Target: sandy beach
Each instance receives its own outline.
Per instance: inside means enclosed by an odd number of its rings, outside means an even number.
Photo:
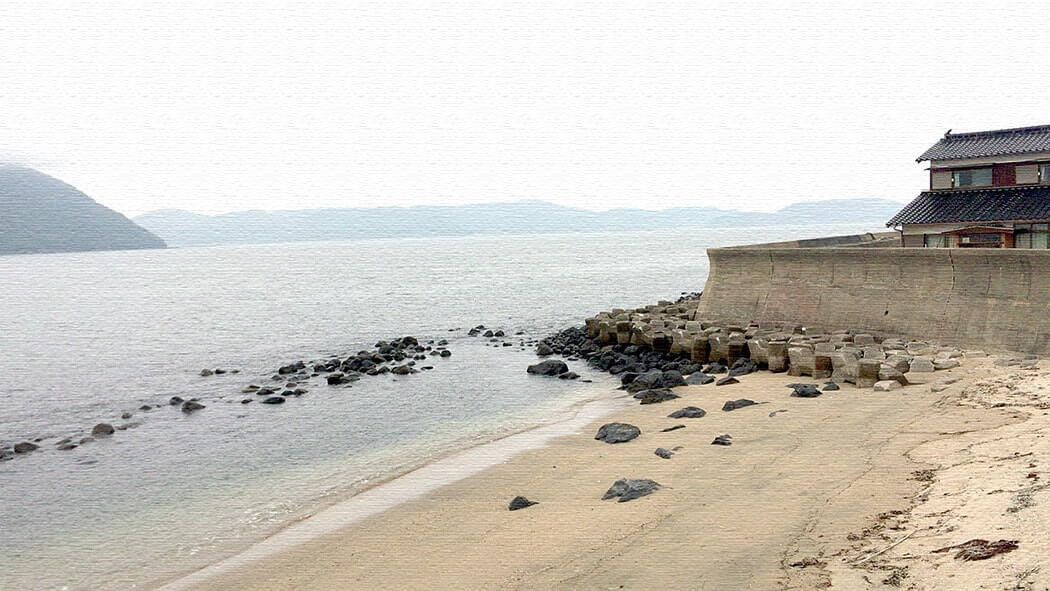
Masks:
[[[1042,466],[1050,453],[1050,371],[995,366],[992,358],[966,359],[961,367],[929,375],[930,382],[884,393],[847,385],[817,398],[793,398],[788,383],[815,381],[762,371],[740,378],[740,384],[676,387],[680,399],[657,404],[632,406],[550,439],[546,446],[511,455],[491,467],[322,535],[307,537],[263,559],[230,563],[182,582],[193,589],[843,589],[1047,589],[1050,581],[1050,508]],[[973,539],[1017,541],[1017,549],[979,562],[956,559],[954,551],[932,552]],[[663,485],[656,493],[623,504],[600,497],[619,478],[649,478]],[[592,438],[602,424],[615,421],[637,424],[643,434],[627,443],[608,444]],[[666,415],[688,405],[707,410],[703,418],[671,419]],[[518,494],[540,503],[511,513],[506,504]],[[744,397],[761,403],[724,413],[723,402]],[[951,377],[959,380],[938,393],[930,385]],[[732,446],[711,445],[713,438],[730,433]],[[654,455],[657,448],[678,449],[669,460]],[[679,423],[686,428],[660,432]]]

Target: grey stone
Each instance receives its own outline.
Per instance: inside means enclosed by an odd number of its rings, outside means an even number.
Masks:
[[[618,502],[624,502],[636,499],[653,493],[661,487],[657,482],[649,479],[620,479],[615,482],[602,497],[602,500],[606,500],[619,497]]]
[[[689,406],[675,411],[668,415],[669,418],[701,418],[706,415],[706,411],[698,407],[693,406]]]
[[[615,422],[606,424],[600,427],[594,439],[602,441],[612,444],[626,442],[637,438],[641,433],[640,429],[636,426],[624,423]]]
[[[634,398],[638,399],[642,405],[659,403],[665,401],[679,398],[679,396],[673,393],[668,388],[659,388],[657,389],[650,389],[640,391],[634,394]]]
[[[539,503],[538,502],[530,500],[523,496],[516,496],[509,504],[508,508],[510,511],[514,511],[529,507]]]
[[[916,357],[911,360],[909,372],[929,373],[935,371],[935,367],[932,361],[926,358],[920,357]]]
[[[721,409],[726,412],[753,405],[758,404],[754,401],[749,399],[741,399],[726,401]]]
[[[114,427],[110,424],[106,423],[99,423],[93,427],[92,432],[91,431],[92,436],[105,436],[112,435],[115,431]]]
[[[536,375],[551,376],[555,376],[568,371],[568,367],[563,361],[557,360],[547,360],[527,367],[527,373]]]
[[[886,380],[882,381],[879,381],[874,384],[874,390],[877,392],[886,392],[901,388],[902,386],[899,381],[893,380]]]
[[[660,447],[655,450],[654,454],[664,459],[669,459],[673,456],[673,452],[664,448]]]

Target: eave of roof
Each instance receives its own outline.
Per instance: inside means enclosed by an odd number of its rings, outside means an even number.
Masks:
[[[949,132],[915,160],[918,162],[929,160],[947,160],[1037,152],[1050,150],[1050,125],[1035,126],[953,134]]]
[[[974,189],[960,189],[922,192],[885,224],[890,227],[900,224],[922,224],[966,222],[995,222],[1050,219],[1050,186],[1030,186],[989,187]]]

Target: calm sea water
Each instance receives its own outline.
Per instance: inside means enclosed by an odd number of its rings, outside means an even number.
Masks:
[[[429,459],[523,428],[555,420],[580,401],[612,394],[615,383],[577,363],[571,367],[594,384],[528,377],[523,368],[537,358],[519,343],[577,323],[599,310],[643,305],[701,289],[707,273],[706,247],[870,231],[870,227],[768,227],[749,229],[312,243],[0,257],[0,445],[41,438],[41,450],[0,463],[0,589],[144,589],[237,552],[294,520]],[[282,405],[240,404],[240,389],[250,383],[267,385],[279,364],[351,353],[398,335],[449,340],[453,357],[426,361],[436,369],[411,376],[366,378],[349,388],[330,387],[316,377],[307,386],[309,392]],[[138,426],[65,452],[54,449],[58,439],[83,437],[101,421]],[[139,412],[140,404],[163,404],[173,395],[200,398],[207,408],[189,416],[170,406]],[[505,329],[515,346],[505,348],[465,334],[476,324]],[[241,373],[199,377],[204,367],[238,369]]]

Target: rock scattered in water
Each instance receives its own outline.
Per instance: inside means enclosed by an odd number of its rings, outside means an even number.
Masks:
[[[654,454],[661,458],[666,459],[670,459],[674,455],[673,452],[664,448],[660,447],[655,450]]]
[[[252,402],[253,400],[249,398],[247,399],[243,399],[240,401],[242,405],[243,404],[248,404]]]
[[[285,398],[280,396],[272,396],[262,401],[263,404],[282,404],[285,402]]]
[[[186,401],[182,404],[181,411],[188,414],[202,409],[206,408],[204,405],[192,400]]]
[[[558,375],[558,379],[569,380],[574,380],[580,377],[576,372],[569,371]]]
[[[452,355],[451,351],[450,351],[446,349],[440,352],[440,357],[444,358],[448,358]]]
[[[91,432],[92,436],[108,436],[113,434],[115,430],[111,424],[105,423],[99,423],[93,427]]]
[[[172,396],[169,400],[169,405],[173,406],[177,406],[183,402],[185,400],[178,396]]]
[[[758,404],[754,401],[749,399],[741,399],[726,401],[723,406],[722,410],[727,412],[753,405]]]
[[[19,454],[24,454],[29,453],[38,449],[40,447],[36,444],[31,442],[21,442],[14,445],[13,449],[14,453]]]
[[[536,351],[537,356],[548,356],[554,354],[554,350],[545,342],[541,342],[537,344]]]
[[[63,443],[56,445],[56,449],[62,451],[66,451],[74,449],[79,446],[76,444],[68,441]]]
[[[606,500],[619,497],[618,502],[624,502],[636,499],[653,493],[661,487],[657,482],[649,479],[620,479],[615,482],[602,497],[602,500]]]
[[[679,396],[673,393],[668,388],[661,388],[657,389],[644,390],[634,394],[634,398],[638,399],[642,405],[660,403],[669,400],[680,398]]]
[[[133,416],[131,412],[123,412],[121,416],[122,419],[129,419]]]
[[[718,445],[727,446],[732,445],[732,436],[728,434],[718,435],[712,442],[712,445]]]
[[[663,432],[668,432],[676,430],[685,428],[687,426],[683,424],[678,424],[670,427],[665,428],[660,431]]]
[[[630,424],[615,422],[606,424],[600,427],[594,439],[604,441],[611,444],[626,442],[631,440],[639,436],[641,432],[638,427]]]
[[[139,408],[140,411],[146,411],[151,410],[152,407],[150,405],[146,404],[145,405],[141,405]]]
[[[538,502],[530,500],[523,496],[516,496],[509,504],[508,508],[510,511],[514,511],[526,508],[536,504],[538,504]]]
[[[414,368],[407,365],[400,365],[390,370],[390,373],[397,375],[406,375],[418,373]]]
[[[203,369],[199,372],[199,376],[205,377],[213,375],[213,370],[207,368]]]
[[[535,375],[551,376],[555,376],[569,371],[567,366],[563,361],[557,360],[546,360],[536,364],[528,366],[527,373]]]
[[[735,384],[740,383],[736,378],[731,376],[727,376],[720,379],[716,381],[715,386],[721,386]]]
[[[667,416],[670,418],[701,418],[706,415],[706,411],[698,407],[693,406],[689,406],[673,412]]]

